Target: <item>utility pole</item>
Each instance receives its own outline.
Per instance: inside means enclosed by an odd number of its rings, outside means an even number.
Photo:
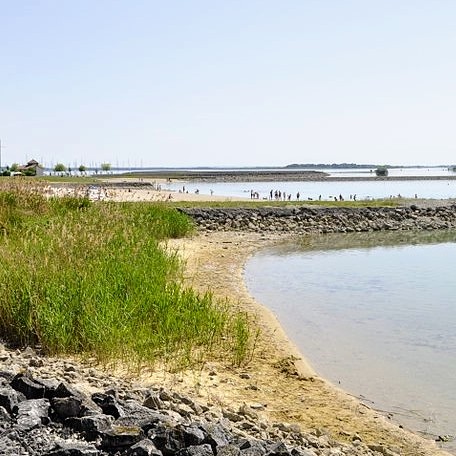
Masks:
[[[0,172],[4,171],[3,170],[2,161],[2,147],[4,148],[6,146],[2,146],[2,140],[0,138]]]

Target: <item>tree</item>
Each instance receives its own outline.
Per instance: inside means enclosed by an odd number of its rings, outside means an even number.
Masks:
[[[62,173],[66,171],[66,167],[65,165],[61,163],[57,163],[54,168],[54,172],[58,173]]]
[[[13,163],[10,168],[9,168],[11,172],[17,172],[19,168],[19,164],[17,163]]]
[[[379,166],[375,171],[376,175],[380,177],[384,177],[388,176],[388,170],[386,166]]]
[[[106,173],[110,171],[111,169],[111,164],[109,163],[101,163],[101,167],[102,171],[106,172]]]
[[[86,168],[85,166],[81,164],[78,169],[78,171],[82,174],[84,174],[86,172]]]

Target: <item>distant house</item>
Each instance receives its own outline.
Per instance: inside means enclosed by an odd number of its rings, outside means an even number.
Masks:
[[[18,167],[18,171],[25,175],[27,175],[42,176],[44,173],[44,169],[36,160],[32,159],[33,160],[28,161],[26,165],[23,165]]]

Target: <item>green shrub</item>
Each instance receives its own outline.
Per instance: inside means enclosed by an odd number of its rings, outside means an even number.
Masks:
[[[385,166],[379,166],[375,171],[376,175],[380,177],[384,177],[388,176],[388,168]]]

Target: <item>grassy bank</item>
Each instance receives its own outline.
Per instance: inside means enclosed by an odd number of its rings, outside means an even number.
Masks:
[[[190,220],[170,207],[158,204],[134,203],[93,203],[83,198],[54,198],[49,200],[25,187],[16,186],[11,188],[0,188],[0,323],[0,334],[10,342],[21,345],[38,344],[50,354],[74,353],[96,357],[101,363],[121,359],[141,364],[163,359],[178,365],[184,365],[212,357],[228,357],[236,364],[242,363],[248,354],[250,331],[244,315],[233,315],[223,303],[215,302],[210,294],[198,295],[192,290],[183,286],[181,281],[182,265],[176,254],[168,252],[163,244],[168,238],[184,236],[192,231]]]

